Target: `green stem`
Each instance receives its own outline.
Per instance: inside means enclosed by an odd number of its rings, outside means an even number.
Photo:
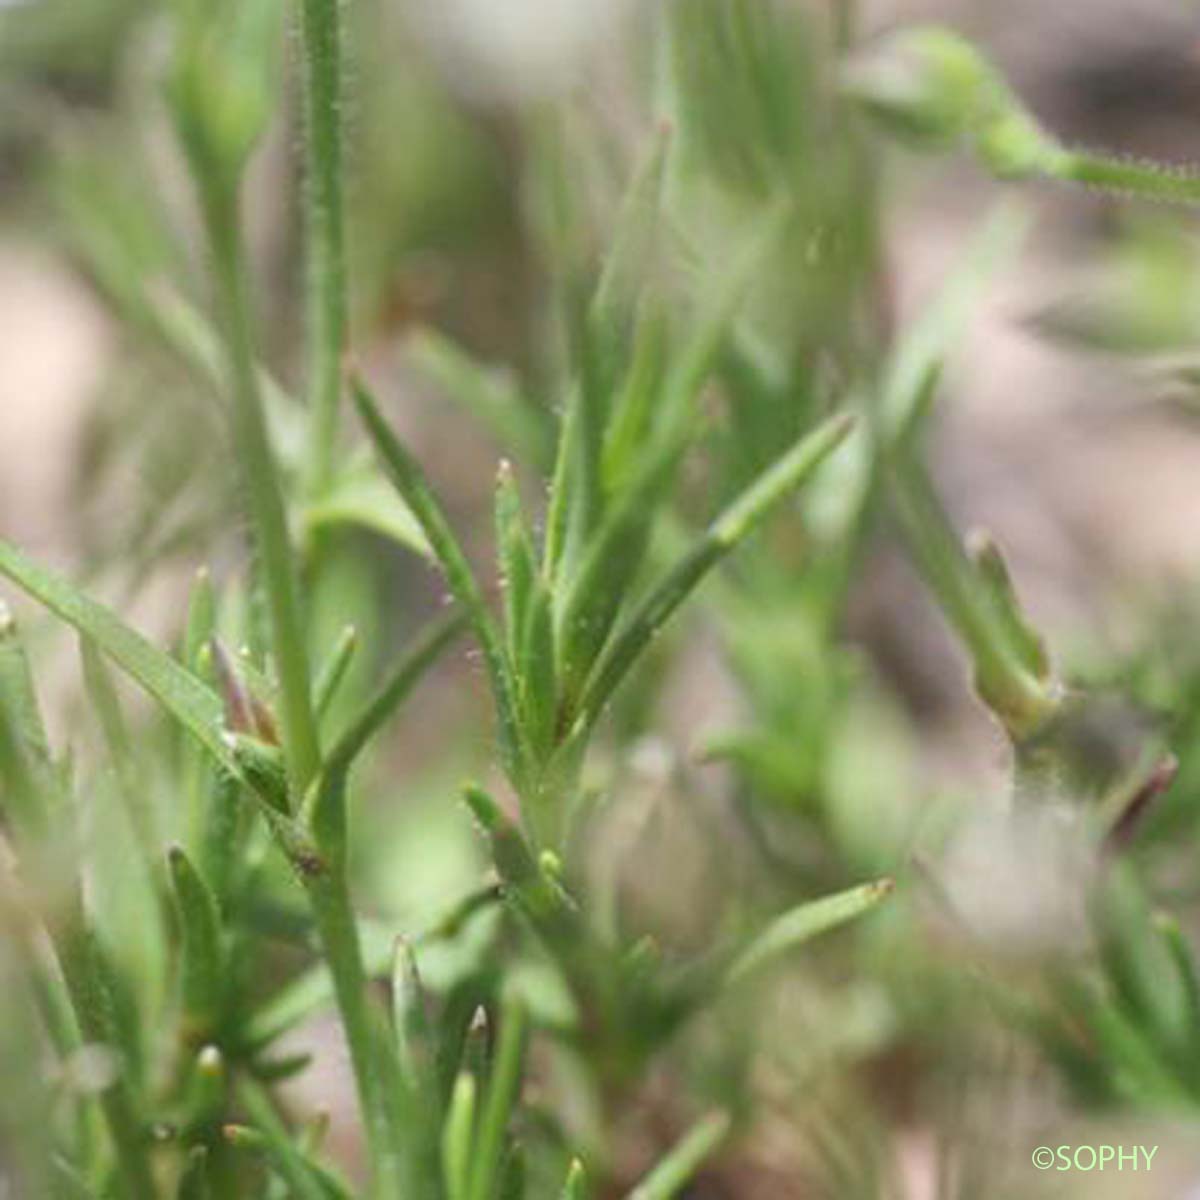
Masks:
[[[309,481],[313,494],[320,494],[328,485],[333,471],[341,381],[341,363],[346,337],[345,268],[341,182],[341,81],[339,0],[304,0],[302,7],[306,73],[306,147],[307,183],[305,210],[307,253],[308,388],[311,409]]]
[[[293,795],[302,796],[319,767],[319,747],[312,704],[307,656],[300,622],[293,563],[277,476],[268,441],[255,371],[235,194],[210,184],[205,190],[204,198],[221,299],[225,317],[234,393],[234,434],[242,462],[250,508],[262,555],[273,643],[282,690],[284,737]],[[350,1051],[363,1119],[372,1155],[376,1193],[389,1200],[401,1194],[401,1174],[395,1151],[400,1142],[392,1127],[386,1087],[385,1047],[372,1022],[360,945],[342,865],[317,864],[310,869],[300,866],[332,978],[341,1019]]]
[[[201,181],[220,303],[225,325],[233,401],[233,429],[235,448],[240,459],[249,508],[257,540],[270,616],[272,647],[280,680],[285,751],[294,794],[301,796],[319,766],[319,748],[311,698],[308,659],[302,627],[293,560],[276,464],[270,447],[255,364],[250,309],[244,275],[236,190]]]
[[[336,999],[349,1050],[374,1172],[374,1193],[383,1200],[394,1200],[403,1195],[403,1169],[398,1156],[404,1132],[397,1128],[397,1110],[387,1094],[396,1072],[388,1070],[386,1058],[391,1052],[380,1025],[373,1016],[368,997],[368,985],[358,933],[344,877],[341,870],[324,868],[306,878],[305,883],[322,944],[323,954],[333,981]]]
[[[1200,205],[1200,174],[1190,169],[1175,169],[1160,164],[1114,159],[1079,151],[1064,152],[1053,173],[1056,177],[1106,190],[1174,204]]]

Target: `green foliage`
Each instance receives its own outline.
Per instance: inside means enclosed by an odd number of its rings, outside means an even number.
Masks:
[[[1071,675],[1069,647],[1052,658],[993,537],[961,537],[938,491],[926,444],[945,365],[994,269],[1011,259],[1030,214],[998,207],[921,316],[897,330],[879,316],[882,158],[862,109],[927,148],[964,147],[1001,180],[1044,177],[1192,204],[1196,177],[1067,149],[1034,119],[980,52],[951,32],[915,29],[861,50],[848,22],[830,34],[802,7],[748,0],[698,0],[645,16],[628,83],[639,136],[632,164],[568,103],[528,104],[498,126],[522,148],[505,179],[471,139],[411,164],[511,192],[508,256],[444,299],[346,179],[395,166],[346,152],[344,108],[379,119],[369,80],[351,105],[342,86],[345,45],[397,39],[382,9],[348,22],[331,0],[302,3],[303,163],[278,212],[297,216],[305,263],[302,318],[247,243],[251,161],[276,110],[291,104],[277,3],[178,2],[167,76],[106,114],[100,147],[131,145],[129,112],[162,84],[198,200],[196,231],[150,202],[138,173],[76,136],[50,175],[69,244],[115,312],[162,426],[140,437],[148,408],[116,406],[110,452],[166,482],[107,565],[131,592],[174,555],[205,559],[165,650],[75,583],[0,540],[0,574],[78,635],[83,678],[68,722],[42,723],[40,648],[0,604],[0,809],[7,843],[0,889],[3,1062],[30,1102],[0,1101],[0,1155],[29,1195],[335,1198],[363,1194],[383,1200],[572,1200],[611,1194],[665,1200],[753,1155],[760,1118],[783,1120],[836,1194],[882,1195],[873,1157],[855,1158],[896,1098],[870,1094],[899,1061],[917,1077],[906,1105],[949,1094],[989,1041],[1026,1036],[1085,1103],[1193,1112],[1200,1099],[1200,977],[1189,938],[1139,857],[1196,822],[1158,803],[1176,773],[1164,736],[1138,728],[1132,751],[1102,730],[1106,688]],[[953,843],[971,821],[933,796],[918,821],[898,814],[915,722],[850,628],[858,569],[882,532],[893,530],[966,657],[978,697],[1008,741],[1013,818],[1052,813],[1088,868],[1068,877],[1087,945],[1026,964],[1027,976],[945,968],[925,927],[929,899],[958,914],[913,864]],[[1091,325],[1046,322],[1058,335],[1184,358],[1175,377],[1191,382],[1191,274],[1161,229],[1132,254],[1134,289],[1179,291],[1132,334],[1127,297]],[[339,1165],[297,1100],[316,1056],[312,1018],[332,1011],[347,1048],[367,1161]],[[381,281],[395,275],[406,372],[457,403],[444,455],[432,453],[411,390],[387,377],[388,323],[347,282],[348,243]],[[721,775],[683,760],[666,698],[690,686],[699,647],[713,647],[737,723],[700,739]],[[1113,672],[1124,692],[1168,707],[1191,796],[1200,667],[1168,653]],[[442,663],[464,634],[481,658],[496,737],[479,736],[474,679]],[[491,567],[471,519],[479,454],[504,449],[490,501]],[[440,570],[450,608],[430,619],[420,598],[424,567]],[[471,315],[471,288],[500,276],[512,299]],[[421,67],[409,80],[421,112],[451,108]],[[431,674],[427,713],[402,711]],[[446,218],[467,259],[484,253]],[[352,395],[359,446],[339,409]],[[803,1010],[780,1036],[776,1009]],[[289,393],[303,359],[303,405]]]

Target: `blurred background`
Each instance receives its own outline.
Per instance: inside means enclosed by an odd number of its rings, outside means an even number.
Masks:
[[[703,946],[743,897],[805,896],[885,871],[901,876],[903,900],[862,934],[831,943],[745,1013],[725,1013],[633,1090],[613,1118],[614,1179],[630,1178],[677,1126],[681,1094],[752,1085],[762,1110],[749,1135],[686,1194],[701,1198],[1200,1197],[1195,1043],[1188,1103],[1142,1102],[1092,1064],[1057,976],[1081,954],[1080,887],[1049,826],[1017,827],[999,814],[1010,766],[1003,738],[972,692],[962,657],[878,502],[848,583],[828,550],[843,519],[834,485],[794,522],[750,549],[737,577],[709,593],[621,705],[595,785],[613,795],[589,856],[589,877],[623,925],[680,947]],[[859,383],[959,262],[1002,191],[964,157],[915,155],[848,123],[837,90],[844,65],[902,23],[944,22],[984,47],[1039,119],[1066,142],[1179,164],[1200,163],[1200,8],[1178,0],[763,2],[770,24],[740,29],[723,0],[438,0],[355,0],[346,6],[352,350],[433,476],[481,563],[490,552],[490,500],[497,458],[520,447],[529,496],[542,491],[545,421],[513,432],[511,396],[549,418],[560,404],[561,348],[551,301],[603,241],[632,164],[663,119],[676,124],[682,168],[671,183],[677,247],[661,285],[674,295],[708,287],[781,187],[801,204],[787,251],[755,287],[748,339],[787,367],[781,383],[745,383],[755,355],[729,362],[711,390],[711,445],[679,502],[688,521],[779,449],[781,433]],[[1025,231],[988,281],[947,367],[927,447],[935,479],[958,526],[988,528],[1004,546],[1019,593],[1065,678],[1105,698],[1098,756],[1121,764],[1151,745],[1173,749],[1181,771],[1129,850],[1148,894],[1196,935],[1200,733],[1200,243],[1196,216],[1048,184],[1009,188]],[[188,304],[207,304],[193,198],[162,101],[171,5],[150,0],[0,0],[0,535],[87,583],[147,632],[173,639],[196,567],[233,575],[245,552],[216,388],[196,367]],[[490,743],[478,663],[456,654],[380,754],[359,841],[363,905],[383,922],[422,928],[479,879],[479,853],[451,795],[461,776],[486,768]],[[296,186],[296,36],[288,33],[280,102],[245,195],[262,344],[284,389],[298,382],[301,299]],[[363,674],[440,602],[437,583],[418,560],[364,528],[349,547],[338,587],[317,598],[325,629],[359,625]],[[1158,1144],[1149,1175],[1037,1172],[1029,1164],[1036,1145]],[[50,689],[50,724],[68,744],[79,738],[76,669],[64,639],[27,610]],[[298,1109],[351,1095],[331,1028],[319,1021],[297,1037],[321,1050],[318,1069],[291,1085]],[[488,368],[464,405],[459,352]],[[357,1135],[334,1101],[340,1153],[353,1163]],[[795,582],[816,544],[816,584]],[[545,1069],[548,1108],[567,1094]]]

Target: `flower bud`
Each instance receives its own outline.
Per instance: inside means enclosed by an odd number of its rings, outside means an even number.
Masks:
[[[901,135],[939,148],[967,143],[991,173],[1004,178],[1022,178],[1041,173],[1053,173],[1062,149],[1043,131],[988,60],[966,40],[948,30],[926,26],[893,35],[848,66],[843,89],[883,123]]]
[[[844,76],[843,90],[893,131],[920,141],[940,145],[952,144],[966,135],[975,126],[987,96],[998,83],[989,65],[968,42],[949,31],[935,27],[911,29],[890,36],[851,59]]]
[[[269,118],[277,93],[282,8],[280,0],[185,0],[180,4],[174,62],[167,89],[179,132],[194,169],[205,179],[228,186],[235,182]]]

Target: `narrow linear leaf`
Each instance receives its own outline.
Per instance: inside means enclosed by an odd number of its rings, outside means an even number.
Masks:
[[[303,823],[312,830],[319,846],[332,856],[340,856],[345,849],[345,797],[348,773],[358,755],[373,736],[393,714],[441,653],[463,630],[467,617],[463,612],[452,612],[430,623],[403,656],[390,675],[350,721],[329,752],[304,806]]]
[[[968,554],[991,600],[999,621],[1003,624],[1007,637],[1023,667],[1036,678],[1044,681],[1050,677],[1050,662],[1045,640],[1029,621],[1021,605],[1006,562],[999,547],[990,534],[980,530],[968,537]]]
[[[476,1004],[465,1032],[460,1049],[458,1069],[469,1073],[475,1078],[481,1090],[486,1082],[488,1061],[491,1051],[491,1030],[488,1009],[482,1004]]]
[[[1178,977],[1172,951],[1153,935],[1153,914],[1144,886],[1128,861],[1118,860],[1112,863],[1089,897],[1089,911],[1100,961],[1112,990],[1128,1016],[1146,1036],[1172,1042],[1183,1028],[1185,1007],[1184,982]]]
[[[612,406],[612,414],[605,433],[602,461],[602,480],[607,493],[613,494],[630,475],[641,448],[652,427],[655,403],[665,372],[669,339],[669,326],[665,306],[643,304],[644,312],[639,314],[629,369]]]
[[[57,575],[31,561],[9,544],[0,540],[0,572],[96,644],[155,699],[209,751],[218,762],[237,775],[238,767],[222,738],[223,705],[218,695],[167,654],[156,648],[104,606],[86,596]]]
[[[620,207],[610,250],[601,273],[588,317],[591,337],[605,356],[619,353],[633,326],[636,303],[658,240],[664,179],[672,132],[670,125],[664,122],[656,130],[651,143],[634,173]]]
[[[406,938],[397,938],[391,971],[393,1031],[397,1047],[397,1059],[414,1096],[420,1097],[424,1085],[428,1084],[432,1057],[432,1029],[427,1008],[427,1001],[411,943]]]
[[[218,1119],[225,1105],[229,1073],[225,1057],[217,1046],[209,1044],[202,1047],[193,1060],[187,1094],[187,1106],[191,1119],[199,1125],[207,1126]]]
[[[516,659],[516,669],[522,713],[529,743],[536,756],[544,756],[552,748],[558,713],[558,685],[556,669],[556,653],[551,595],[541,577],[535,579]]]
[[[643,560],[658,504],[673,479],[679,456],[674,453],[653,453],[639,465],[635,476],[592,537],[569,581],[560,582],[552,589],[556,603],[554,637],[562,696],[568,705],[579,695],[587,674],[608,637]]]
[[[495,537],[505,608],[505,623],[510,661],[516,664],[532,591],[537,573],[532,539],[522,513],[520,497],[510,464],[504,459],[499,468],[494,505]]]
[[[891,894],[894,884],[890,879],[882,879],[801,905],[774,919],[733,962],[726,974],[726,985],[737,983],[774,962],[794,948],[871,910]]]
[[[1116,1088],[1128,1101],[1153,1108],[1174,1107],[1183,1112],[1194,1103],[1191,1093],[1175,1072],[1175,1059],[1161,1054],[1140,1022],[1126,1015],[1126,1011],[1107,998],[1097,995],[1089,987],[1076,988],[1075,1012],[1082,1015],[1096,1044],[1101,1060],[1106,1062],[1115,1079]]]
[[[185,667],[196,673],[202,650],[209,644],[216,631],[217,603],[215,590],[210,572],[204,567],[197,571],[189,597],[181,650],[181,659]]]
[[[107,667],[95,645],[87,636],[80,636],[79,644],[84,680],[93,711],[97,714],[112,763],[121,802],[127,810],[135,835],[148,863],[153,863],[159,853],[154,814],[144,781],[139,778],[135,765],[132,744],[118,696]]]
[[[542,870],[524,836],[504,814],[489,795],[477,787],[468,786],[464,793],[467,803],[488,837],[495,866],[515,902],[539,932],[553,944],[564,950],[578,946],[582,933],[578,910],[561,885]]]
[[[180,970],[181,1017],[183,1037],[192,1044],[207,1042],[215,1032],[223,1006],[226,980],[221,918],[216,899],[208,885],[196,870],[181,847],[172,846],[167,857],[175,895],[181,935]]]
[[[784,201],[774,206],[751,235],[745,247],[736,254],[729,270],[722,273],[696,320],[694,329],[673,358],[663,385],[657,425],[658,435],[670,442],[678,441],[686,428],[694,399],[713,368],[739,311],[755,280],[764,272],[794,216],[790,202]]]
[[[661,627],[709,571],[763,521],[775,505],[801,485],[830,453],[845,439],[854,423],[850,414],[838,414],[804,437],[728,506],[709,527],[703,536],[644,598],[600,657],[586,686],[579,708],[585,723],[594,721],[617,686]]]
[[[326,716],[359,645],[358,633],[354,626],[346,625],[343,630],[328,657],[322,665],[313,688],[313,708],[318,721]]]
[[[417,518],[444,572],[451,592],[467,614],[485,660],[496,706],[502,756],[510,777],[519,777],[522,759],[513,684],[497,630],[478,583],[441,507],[431,491],[417,462],[400,443],[384,420],[373,400],[361,382],[356,380],[353,391],[360,415],[390,478]]]
[[[334,1000],[334,989],[328,966],[324,962],[316,964],[279,989],[245,1021],[243,1044],[259,1054],[276,1039]],[[389,972],[394,952],[394,937],[391,931],[358,922],[358,940],[362,948],[364,973],[372,978]]]
[[[1177,918],[1172,914],[1161,911],[1155,914],[1155,923],[1166,945],[1179,977],[1184,997],[1185,1009],[1184,1029],[1190,1031],[1190,1041],[1200,1040],[1200,981],[1193,952]]]
[[[497,1050],[489,1077],[480,1120],[467,1195],[468,1200],[490,1200],[497,1181],[503,1155],[505,1136],[511,1113],[519,1091],[524,1050],[526,1017],[523,1005],[515,1000],[507,1000],[502,1009]]]
[[[273,1102],[261,1086],[244,1076],[238,1087],[238,1096],[254,1126],[252,1130],[245,1130],[232,1137],[230,1127],[225,1128],[227,1139],[246,1148],[264,1153],[292,1190],[298,1200],[349,1200],[349,1193],[326,1172],[303,1156],[276,1112]]]
[[[700,1167],[716,1150],[729,1134],[732,1123],[728,1113],[716,1112],[700,1120],[668,1153],[659,1163],[629,1194],[628,1200],[671,1200],[692,1178]]]
[[[61,809],[60,784],[52,762],[49,745],[42,719],[29,662],[16,620],[7,606],[0,600],[0,759],[6,784],[4,796],[5,814],[23,838],[33,841],[46,832],[55,809]]]
[[[577,395],[580,386],[577,380],[569,390],[562,419],[559,428],[557,449],[551,479],[544,537],[542,564],[544,573],[550,580],[557,580],[565,570],[572,500],[572,475],[573,465],[578,453],[574,446],[580,435],[579,401]]]
[[[376,691],[349,721],[345,730],[334,742],[326,758],[325,771],[330,772],[343,770],[351,764],[371,738],[393,714],[440,655],[462,632],[468,618],[463,612],[452,612],[433,620],[420,632]]]
[[[569,473],[562,477],[571,494],[568,516],[568,538],[583,546],[605,511],[601,460],[612,400],[626,367],[638,295],[653,254],[668,142],[668,129],[664,126],[633,178],[618,215],[612,246],[584,321],[579,385],[571,395],[577,410],[569,416],[574,436],[563,441],[563,453],[574,452]]]
[[[578,1159],[573,1159],[569,1167],[559,1200],[586,1200],[588,1190],[586,1173],[583,1163]]]
[[[217,624],[217,596],[210,573],[205,567],[197,572],[189,597],[179,658],[185,668],[206,685],[213,682],[214,670],[212,646]],[[210,808],[214,791],[217,786],[217,774],[203,747],[185,733],[181,739],[181,775],[188,844],[197,845],[203,842],[206,830],[212,827]],[[230,779],[228,773],[220,772],[221,779]]]
[[[473,1154],[477,1080],[470,1071],[461,1071],[456,1078],[443,1131],[441,1148],[443,1180],[448,1200],[469,1200],[469,1179]]]
[[[265,1084],[275,1084],[301,1074],[312,1065],[313,1055],[304,1051],[278,1058],[258,1060],[254,1065],[254,1076]]]
[[[450,939],[458,935],[470,919],[480,912],[498,903],[503,898],[503,889],[495,884],[489,884],[469,893],[453,905],[445,915],[437,920],[418,936],[417,942],[421,944],[426,944],[433,941]]]
[[[94,932],[86,923],[81,904],[76,900],[73,911],[64,926],[53,932],[55,950],[83,1041],[120,1047],[121,1040],[114,1014],[114,1003]],[[145,1151],[143,1132],[132,1089],[125,1071],[120,1071],[115,1083],[101,1093],[100,1102],[116,1155],[117,1166],[128,1195],[134,1200],[154,1200],[155,1192]]]
[[[502,1161],[499,1184],[496,1190],[497,1200],[525,1200],[528,1171],[524,1147],[518,1142],[510,1143]]]
[[[888,478],[897,519],[915,564],[949,623],[963,643],[972,661],[976,690],[1014,739],[1029,738],[1054,713],[1057,700],[1051,681],[1041,681],[1025,668],[1023,643],[1014,641],[1012,631],[992,602],[932,484],[923,463],[903,448],[890,456]]]
[[[208,1148],[203,1145],[196,1145],[189,1150],[176,1192],[176,1200],[213,1200],[208,1167]]]

